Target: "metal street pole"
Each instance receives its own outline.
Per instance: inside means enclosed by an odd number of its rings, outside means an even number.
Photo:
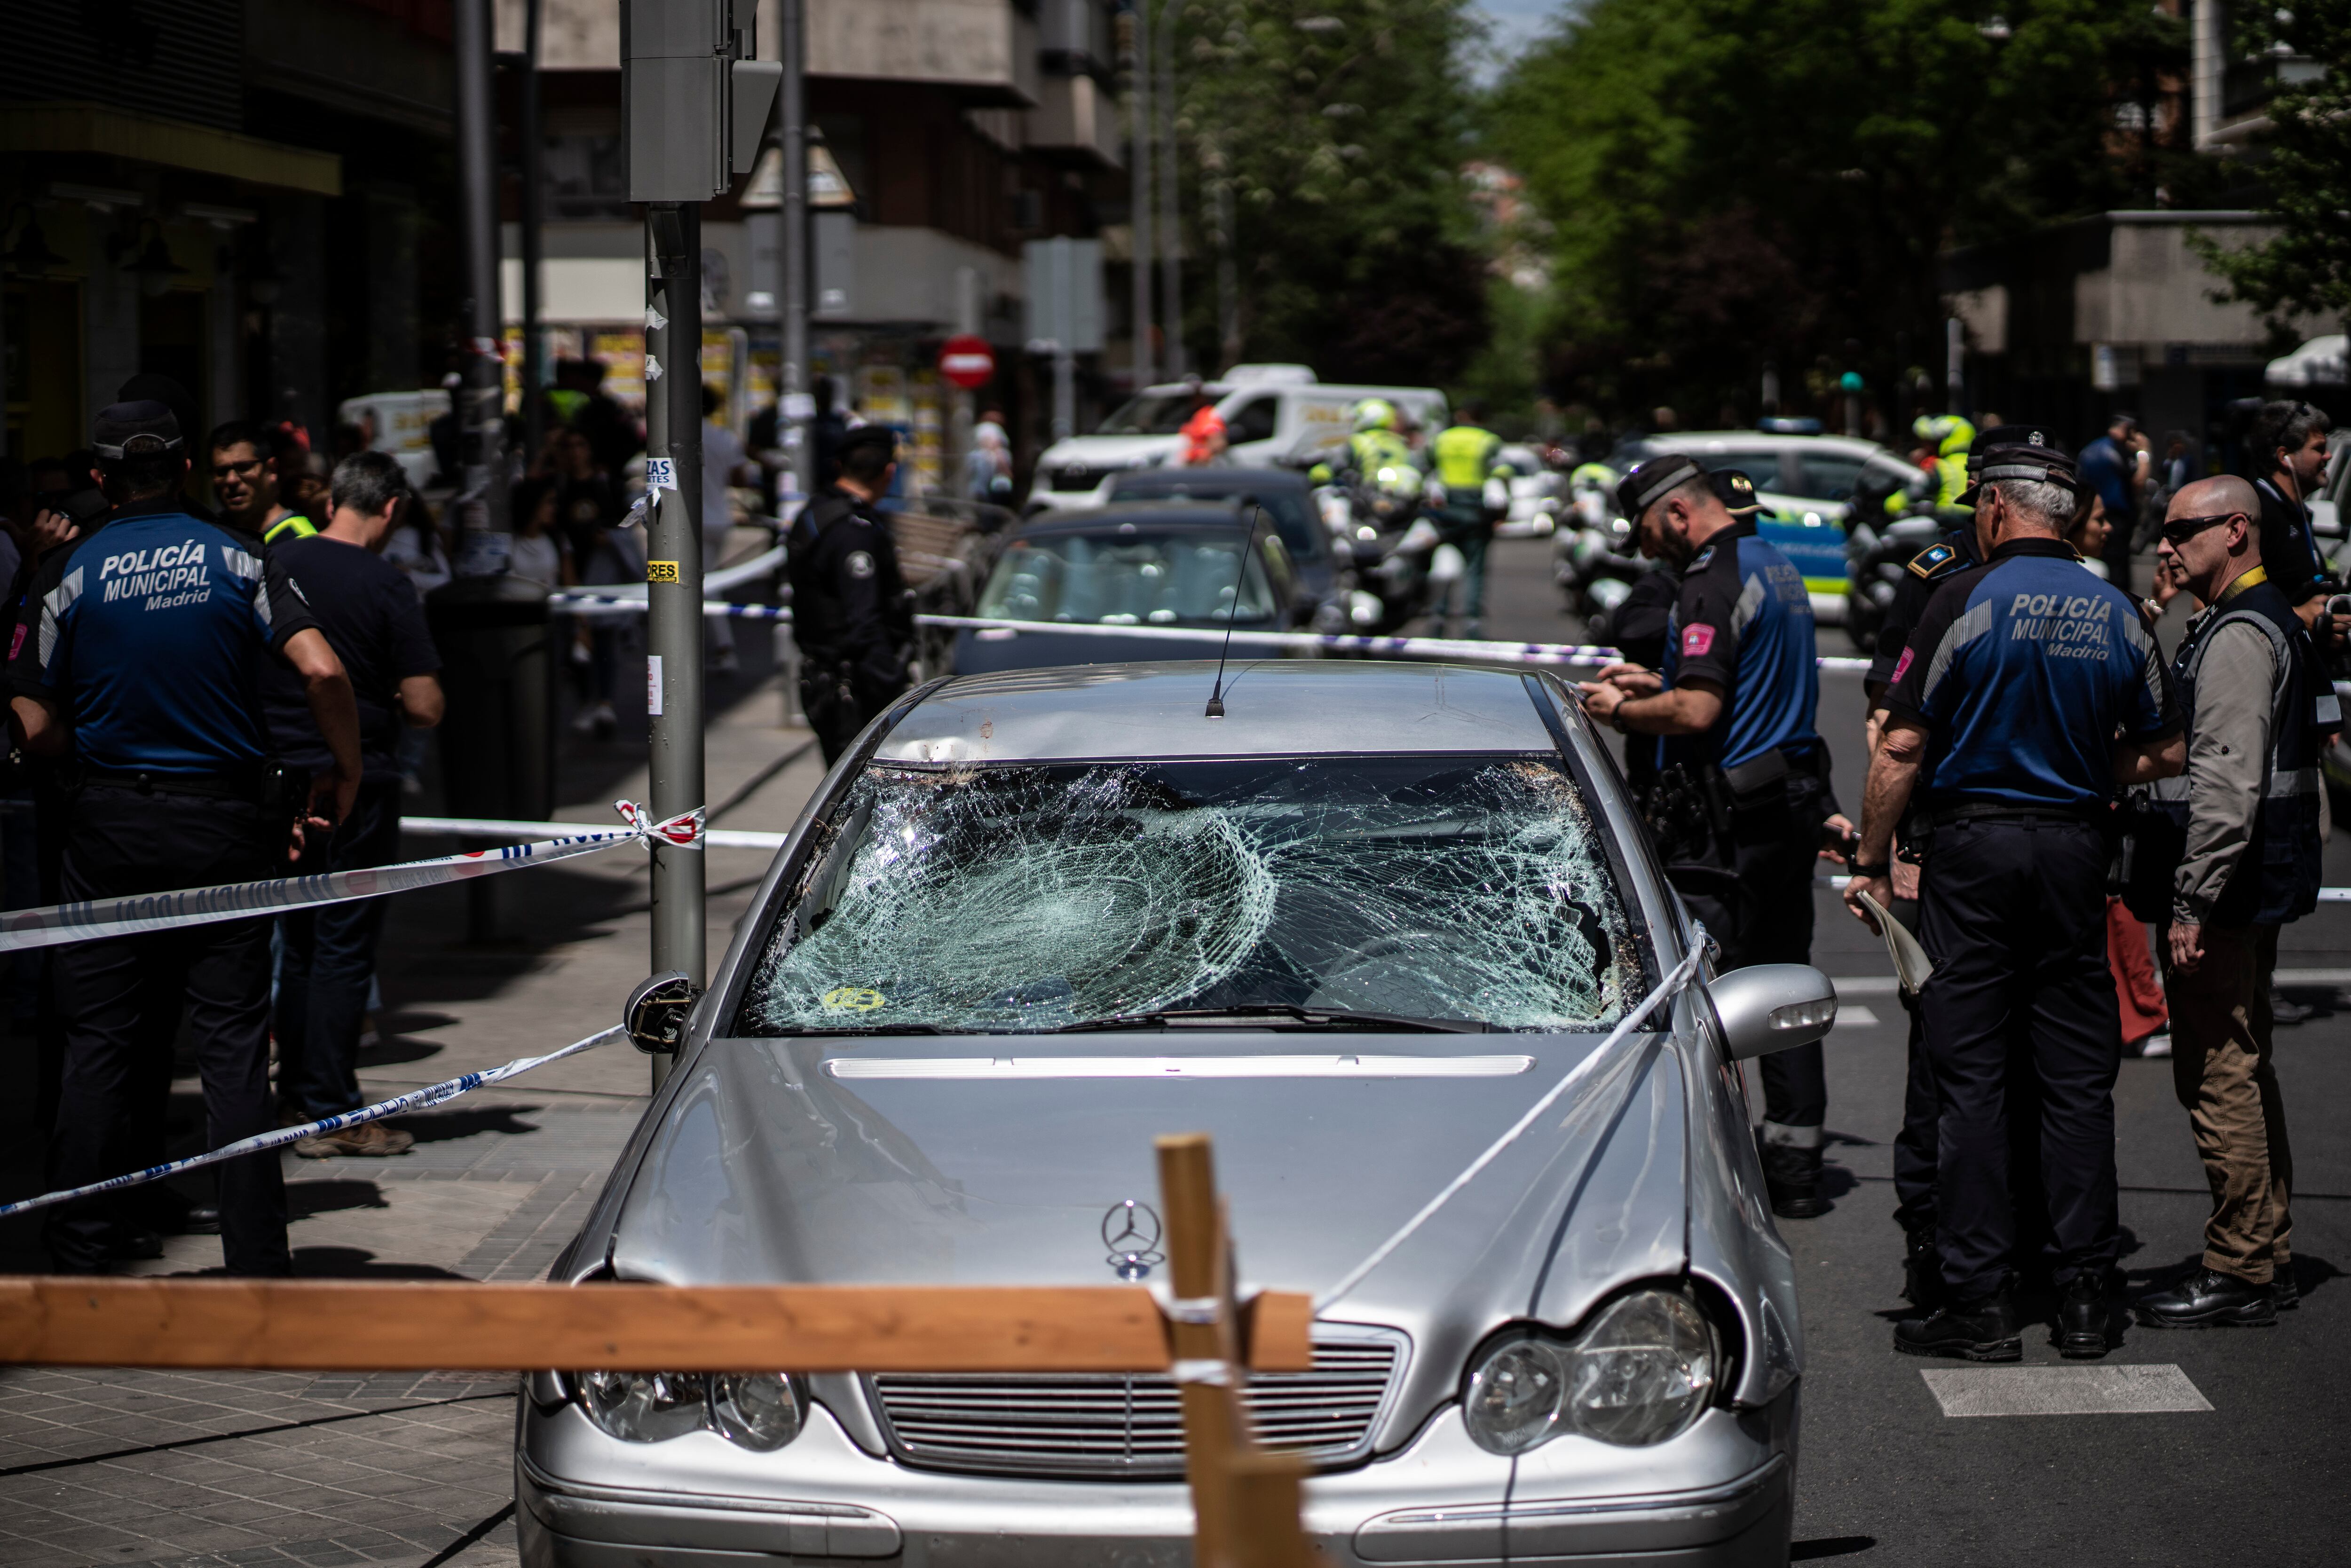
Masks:
[[[701,505],[703,486],[699,355],[701,334],[700,206],[693,202],[647,204],[646,383],[648,523],[648,678],[650,810],[657,822],[704,805]],[[704,853],[656,843],[652,852],[652,971],[685,973],[697,989],[706,981]],[[652,1057],[654,1088],[667,1077],[671,1057]]]
[[[1147,0],[1134,0],[1132,33],[1130,186],[1134,392],[1139,396],[1155,379],[1153,338],[1153,142],[1151,115],[1150,24]]]
[[[1946,329],[1947,357],[1946,382],[1948,413],[1959,414],[1963,410],[1964,402],[1965,327],[1960,318],[1947,318]]]
[[[470,343],[465,364],[464,451],[465,505],[457,509],[462,531],[495,536],[507,536],[502,335],[499,281],[498,193],[492,75],[492,0],[457,0],[455,13],[463,226]],[[493,573],[503,570],[511,543],[501,537],[474,557]]]
[[[804,0],[778,0],[779,57],[783,68],[779,93],[779,142],[783,166],[783,189],[780,212],[781,299],[780,429],[799,494],[812,495],[815,475],[811,419],[814,412],[808,377],[810,237],[807,200],[807,167]]]
[[[1158,78],[1156,89],[1162,162],[1158,182],[1159,208],[1158,229],[1162,270],[1161,295],[1165,340],[1165,362],[1171,379],[1183,377],[1188,365],[1184,341],[1181,276],[1181,235],[1176,128],[1176,27],[1186,0],[1166,0],[1162,11],[1161,37],[1157,47]]]
[[[543,261],[543,148],[540,65],[544,0],[526,0],[526,38],[522,60],[520,126],[522,299],[522,410],[527,461],[536,461],[544,445],[544,348],[541,327],[541,275]]]

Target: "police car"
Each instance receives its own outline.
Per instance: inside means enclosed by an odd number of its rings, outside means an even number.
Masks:
[[[1818,623],[1841,626],[1847,622],[1850,588],[1847,521],[1852,497],[1865,473],[1876,471],[1897,488],[1914,478],[1917,471],[1878,444],[1860,438],[1744,430],[1653,434],[1623,443],[1606,461],[1621,474],[1646,458],[1672,453],[1687,455],[1710,472],[1738,468],[1753,480],[1765,510],[1758,516],[1758,534],[1778,547],[1802,572]]]

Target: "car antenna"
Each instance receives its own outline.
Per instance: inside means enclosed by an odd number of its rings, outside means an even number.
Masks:
[[[1255,528],[1264,509],[1253,496],[1245,498],[1251,510],[1250,524],[1239,559],[1239,568],[1233,591],[1234,597],[1228,619],[1227,635],[1221,649],[1216,681],[1205,710],[1205,717],[1220,720],[1227,716],[1221,695],[1222,677],[1225,671],[1234,624],[1237,620],[1240,593],[1246,580],[1247,567],[1252,553]]]

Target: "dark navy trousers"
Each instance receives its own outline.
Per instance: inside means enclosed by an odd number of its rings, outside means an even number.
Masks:
[[[1946,1283],[1961,1299],[2001,1288],[2020,1262],[2020,1230],[2030,1239],[2045,1215],[2053,1281],[2061,1285],[2083,1269],[2105,1272],[2118,1255],[2118,1223],[2112,1093],[2120,1058],[2120,1026],[2105,934],[2106,837],[2088,823],[2053,818],[2030,821],[1976,820],[1938,828],[1923,869],[1920,940],[1936,967],[1920,998],[1925,1051],[1939,1108],[1936,1196],[1940,1260]],[[2027,1066],[2039,1085],[2037,1191],[2011,1182],[2011,1118],[2034,1116],[2013,1094],[2011,1066]]]

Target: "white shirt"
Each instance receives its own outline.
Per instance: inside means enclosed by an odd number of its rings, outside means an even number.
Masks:
[[[518,534],[513,537],[508,572],[511,576],[540,583],[551,589],[560,586],[560,553],[557,540],[550,534],[532,537]]]

